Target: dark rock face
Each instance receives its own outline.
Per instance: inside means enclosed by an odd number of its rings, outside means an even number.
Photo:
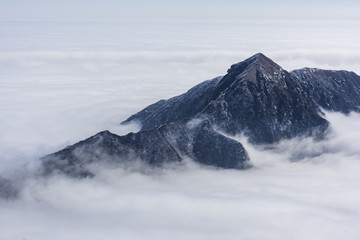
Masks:
[[[303,94],[303,87],[298,80],[271,60],[262,54],[257,54],[242,62],[232,65],[227,74],[221,79],[212,80],[199,85],[184,94],[166,101],[163,100],[130,117],[125,123],[129,121],[138,121],[143,125],[143,129],[154,128],[160,125],[173,120],[173,109],[176,109],[177,115],[186,118],[194,116],[200,117],[205,116],[215,125],[225,132],[232,135],[244,133],[254,143],[273,143],[285,138],[290,138],[302,135],[314,135],[322,133],[327,128],[329,123],[320,115],[318,106],[312,99]],[[194,106],[193,101],[196,96],[201,96],[202,102],[196,107],[197,114],[194,114],[194,109],[181,108],[177,106]],[[206,87],[206,91],[198,93],[199,86]]]
[[[213,122],[223,130],[231,135],[242,133],[246,135],[254,143],[273,143],[285,138],[290,138],[302,135],[309,135],[327,128],[328,122],[318,114],[319,109],[314,102],[302,95],[301,85],[290,76],[290,74],[275,63],[261,54],[258,54],[253,57],[231,67],[216,89],[213,95],[213,99],[202,113],[211,116]]]
[[[351,111],[359,111],[360,101],[360,77],[351,72],[341,71],[329,71],[314,69],[301,69],[289,73],[264,55],[260,53],[242,62],[232,65],[225,76],[206,81],[196,86],[185,93],[167,100],[162,100],[133,115],[121,124],[136,121],[142,123],[142,130],[137,133],[133,133],[123,136],[118,136],[107,131],[101,132],[83,141],[43,158],[44,175],[57,171],[76,177],[88,177],[94,175],[88,168],[90,163],[105,162],[113,163],[130,161],[138,159],[152,166],[161,166],[167,163],[177,163],[188,157],[200,163],[225,168],[247,168],[249,158],[242,144],[226,136],[230,135],[243,134],[248,137],[250,141],[257,144],[272,143],[285,139],[301,136],[322,136],[330,124],[322,116],[320,108],[347,113]]]
[[[180,161],[181,158],[158,129],[145,131],[136,134],[132,133],[125,136],[119,136],[106,131],[101,132],[87,139],[53,154],[47,156],[43,158],[44,173],[46,174],[54,171],[59,171],[71,176],[90,177],[94,175],[87,168],[89,164],[99,162],[108,163],[120,161],[127,161],[130,159],[134,159],[139,158],[152,165],[159,165],[164,162],[171,162]]]
[[[248,162],[249,158],[243,146],[238,142],[222,135],[214,130],[207,120],[198,120],[201,121],[197,123],[187,122],[175,122],[167,124],[155,129],[133,133],[123,136],[119,136],[106,131],[101,132],[87,139],[58,152],[47,156],[43,158],[43,170],[45,175],[55,172],[60,172],[75,177],[92,177],[93,173],[88,168],[89,164],[102,162],[115,164],[139,159],[152,166],[161,166],[164,164],[180,162],[185,157],[191,158],[197,162],[223,168],[245,168],[249,166]]]
[[[318,105],[327,110],[338,111],[346,114],[352,111],[360,112],[360,77],[353,72],[343,71],[324,70],[311,68],[303,68],[305,69],[296,70],[291,73],[303,87],[304,92],[303,94],[312,98]]]
[[[211,96],[214,90],[218,84],[222,77],[218,77],[211,80],[205,81],[192,88],[187,92],[179,96],[174,97],[167,100],[161,100],[156,103],[151,105],[147,107],[141,111],[133,115],[122,123],[124,124],[128,123],[132,121],[141,121],[142,126],[142,130],[147,130],[156,128],[166,123],[170,122],[179,121],[185,119],[191,119],[205,108],[211,100]]]
[[[247,160],[249,160],[248,156],[245,150],[242,145],[238,142],[222,135],[213,130],[209,122],[207,121],[201,124],[195,131],[195,134],[193,134],[192,149],[193,151],[190,157],[203,164],[215,166],[225,168],[231,168],[242,169],[250,167],[250,165]]]

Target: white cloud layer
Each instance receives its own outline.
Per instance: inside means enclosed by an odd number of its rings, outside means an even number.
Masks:
[[[169,22],[136,23],[132,22],[10,21],[1,21],[0,59],[0,176],[22,178],[27,169],[37,165],[39,157],[57,150],[105,129],[121,135],[137,128],[121,128],[118,123],[154,101],[180,94],[201,81],[225,74],[228,66],[261,51],[288,70],[304,67],[313,67],[349,70],[360,73],[359,21],[352,19],[261,19],[241,18],[221,21]],[[357,142],[360,135],[360,114],[343,115],[334,113],[326,113],[332,125],[328,140],[316,143],[310,139],[296,139],[283,142],[266,150],[245,143],[255,168],[245,171],[219,170],[197,166],[190,162],[185,166],[153,172],[117,169],[100,169],[95,179],[76,180],[58,176],[48,179],[25,178],[25,187],[16,201],[0,201],[0,240],[85,239],[307,239],[325,240],[340,239],[356,240],[360,234],[359,151]]]
[[[286,141],[274,146],[271,150],[245,144],[255,167],[245,171],[212,169],[191,163],[175,168],[143,172],[120,168],[98,168],[97,175],[94,179],[75,180],[60,176],[55,176],[49,179],[28,179],[19,200],[10,202],[0,202],[1,214],[0,221],[0,239],[96,239],[100,238],[113,239],[169,239],[279,239],[357,239],[360,233],[358,226],[360,222],[360,178],[358,173],[360,169],[360,151],[355,142],[360,133],[359,114],[344,115],[335,113],[327,113],[327,118],[333,123],[329,139],[319,142],[308,139],[297,139]],[[292,156],[301,151],[317,157],[305,157],[302,161],[292,162]]]

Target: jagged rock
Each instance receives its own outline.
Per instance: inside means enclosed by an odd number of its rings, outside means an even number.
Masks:
[[[248,59],[232,66],[224,77],[202,83],[184,94],[166,101],[163,100],[146,108],[142,111],[132,116],[124,122],[137,121],[141,123],[143,130],[156,127],[174,119],[206,116],[215,125],[223,131],[231,135],[244,134],[254,143],[272,143],[286,138],[290,138],[302,135],[318,135],[324,132],[329,124],[319,113],[319,109],[316,103],[310,98],[303,94],[303,86],[285,70],[264,55],[260,53]],[[177,106],[194,106],[193,100],[200,95],[202,100],[200,105],[196,105],[196,115],[193,108],[181,108]],[[178,112],[174,118],[173,108]],[[204,87],[208,91],[200,91]]]
[[[228,135],[244,134],[252,142],[258,144],[276,142],[280,140],[300,136],[322,136],[330,124],[323,117],[320,108],[347,113],[351,111],[359,111],[360,99],[360,77],[351,72],[341,71],[329,71],[314,69],[301,69],[289,73],[264,55],[259,53],[239,63],[232,65],[225,76],[206,81],[196,86],[185,93],[167,100],[162,100],[149,106],[127,119],[123,124],[135,121],[141,122],[142,131],[123,136],[119,136],[106,131],[101,132],[83,141],[43,158],[44,175],[57,171],[76,177],[83,177],[94,176],[88,167],[91,163],[108,162],[115,164],[139,159],[152,166],[161,166],[167,163],[177,163],[188,157],[200,163],[225,168],[247,168],[249,165],[247,152],[240,143],[228,137]]]
[[[312,68],[303,68],[303,69],[292,71],[291,75],[295,77],[302,86],[303,94],[311,98],[319,105],[326,110],[337,111],[348,114],[352,111],[360,112],[360,77],[353,72],[345,71],[324,70]]]
[[[52,173],[54,170],[59,171],[71,176],[92,177],[93,173],[88,170],[89,164],[97,162],[110,163],[115,163],[119,161],[123,162],[132,159],[140,158],[152,165],[159,165],[164,162],[171,162],[180,161],[181,158],[168,142],[159,129],[144,131],[136,134],[132,133],[125,136],[119,136],[107,131],[101,132],[87,139],[53,154],[47,156],[43,158],[44,174]]]
[[[133,115],[122,123],[125,124],[134,121],[141,121],[142,126],[142,130],[147,130],[156,128],[163,124],[170,122],[183,120],[184,119],[191,119],[205,108],[211,100],[211,96],[222,77],[218,77],[211,80],[208,80],[201,83],[192,88],[187,92],[179,96],[174,97],[167,100],[161,100],[147,107],[143,110]]]
[[[223,168],[246,168],[250,166],[248,162],[249,158],[241,143],[222,135],[214,130],[207,120],[195,120],[191,122],[174,122],[163,125],[155,129],[142,131],[137,133],[130,133],[124,136],[119,136],[106,131],[101,132],[87,139],[53,154],[51,154],[43,158],[43,171],[45,175],[55,172],[60,172],[75,177],[92,177],[93,173],[87,167],[92,163],[97,163],[101,162],[114,164],[127,162],[135,159],[139,159],[152,166],[161,166],[164,164],[180,162],[187,156],[197,162]]]

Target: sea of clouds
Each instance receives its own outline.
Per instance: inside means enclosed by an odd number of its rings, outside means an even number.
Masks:
[[[1,230],[0,239],[120,239],[169,239],[311,239],[356,239],[360,233],[358,226],[360,221],[360,177],[358,173],[360,168],[360,150],[356,142],[360,133],[360,114],[353,114],[346,116],[336,113],[327,113],[327,117],[332,123],[328,139],[319,142],[309,138],[301,138],[284,141],[271,147],[249,145],[243,137],[239,137],[248,151],[253,165],[252,169],[242,171],[219,169],[197,165],[189,160],[182,165],[159,169],[149,169],[141,165],[131,168],[97,166],[96,177],[89,179],[72,179],[58,174],[49,178],[28,177],[22,180],[22,189],[17,199],[0,201],[1,216],[0,221]],[[299,152],[303,158],[298,160]]]
[[[292,139],[272,146],[253,146],[243,137],[238,137],[248,151],[254,168],[244,171],[217,169],[197,165],[190,160],[179,166],[160,169],[99,167],[95,179],[72,179],[62,176],[54,176],[46,179],[34,177],[41,156],[54,152],[105,129],[120,134],[138,130],[138,126],[120,127],[119,123],[144,107],[158,100],[180,94],[199,82],[224,74],[231,64],[241,61],[257,52],[262,52],[288,70],[304,67],[350,70],[359,73],[360,65],[359,32],[353,32],[359,21],[305,20],[262,20],[246,19],[235,23],[229,22],[187,24],[148,23],[144,24],[109,22],[90,22],[2,21],[1,30],[6,33],[0,39],[0,176],[16,181],[23,187],[16,200],[0,200],[0,240],[83,239],[307,239],[357,239],[360,234],[360,174],[360,149],[357,143],[360,133],[360,115],[353,113],[347,116],[337,113],[326,112],[326,118],[332,123],[327,137],[324,141],[315,141],[309,138]]]

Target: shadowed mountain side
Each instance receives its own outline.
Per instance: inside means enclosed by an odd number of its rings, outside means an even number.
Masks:
[[[310,97],[324,109],[332,111],[337,111],[348,114],[352,111],[360,112],[360,77],[353,72],[345,71],[324,70],[312,68],[304,68],[302,69],[291,71],[291,75],[295,77],[301,84],[304,90],[304,95]]]
[[[91,163],[97,163],[101,162],[106,163],[115,164],[131,162],[135,159],[139,159],[151,166],[161,166],[165,164],[180,162],[187,156],[197,162],[223,168],[235,168],[239,169],[249,167],[247,153],[241,144],[216,132],[206,120],[190,122],[173,122],[152,130],[142,131],[138,133],[133,133],[123,136],[119,136],[106,131],[101,132],[89,138],[43,158],[43,173],[46,175],[55,172],[60,172],[75,177],[90,177],[94,175],[88,168]]]
[[[243,133],[254,143],[273,143],[283,139],[304,135],[321,135],[330,124],[319,114],[318,105],[310,98],[303,94],[303,87],[299,81],[263,54],[259,53],[239,63],[232,65],[224,77],[216,81],[208,81],[195,87],[184,94],[166,101],[162,99],[161,104],[155,104],[132,116],[124,122],[137,121],[144,125],[142,129],[154,128],[173,119],[173,109],[177,110],[177,116],[184,116],[188,117],[194,115],[194,110],[198,111],[196,117],[206,117],[223,132],[233,135]],[[201,96],[201,102],[194,104],[194,98],[192,93]],[[203,92],[198,86],[205,86],[212,84]],[[181,108],[177,106],[193,106],[190,108]]]
[[[122,123],[136,121],[142,124],[142,130],[137,133],[133,133],[123,136],[118,136],[107,131],[101,132],[92,137],[43,158],[44,175],[58,171],[72,176],[85,177],[94,175],[89,169],[89,164],[98,162],[125,163],[138,159],[152,166],[163,166],[164,164],[180,162],[185,158],[190,158],[199,163],[225,168],[245,168],[249,166],[248,162],[249,158],[242,144],[223,135],[219,132],[230,135],[243,134],[253,143],[260,144],[269,144],[299,136],[309,136],[320,137],[324,135],[329,125],[328,121],[323,118],[320,108],[347,113],[351,111],[359,111],[360,95],[360,77],[351,72],[341,71],[329,71],[314,69],[302,69],[289,73],[263,54],[259,53],[239,63],[232,65],[225,76],[206,81],[198,85],[181,95],[167,100],[162,100],[133,115]]]
[[[156,128],[165,123],[187,119],[191,119],[197,114],[204,109],[211,99],[210,98],[215,88],[219,82],[223,77],[218,77],[211,80],[208,80],[201,83],[192,88],[184,94],[171,98],[167,100],[161,100],[147,107],[141,111],[133,115],[121,124],[129,123],[133,121],[141,121],[142,126],[142,130],[147,130]]]

